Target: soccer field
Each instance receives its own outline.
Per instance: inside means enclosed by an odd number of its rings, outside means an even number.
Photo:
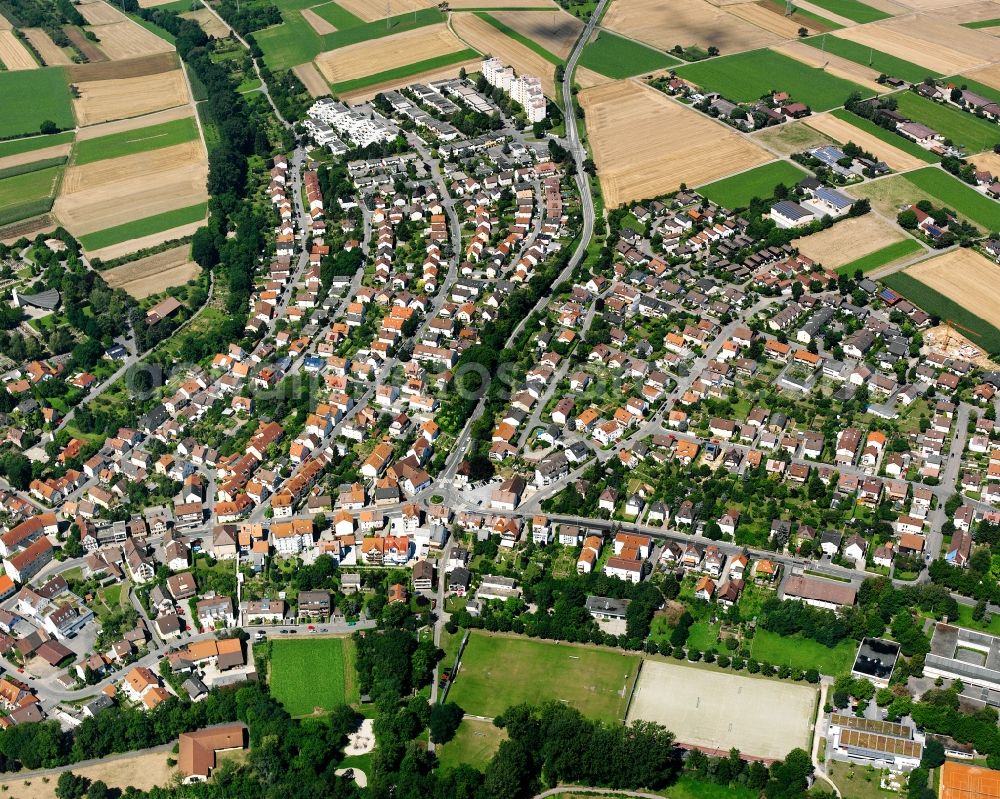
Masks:
[[[330,637],[299,640],[275,640],[271,642],[271,660],[269,684],[272,694],[292,716],[309,715],[317,709],[330,710],[339,705],[358,701],[354,668],[354,642],[349,638]]]
[[[629,710],[628,723],[640,719],[660,723],[675,733],[678,742],[726,752],[734,746],[745,754],[770,759],[781,759],[796,747],[808,748],[817,692],[815,688],[778,681],[759,679],[701,668],[647,660],[643,664]]]
[[[612,651],[518,638],[486,635],[478,632],[472,634],[462,657],[460,667],[447,699],[458,704],[469,714],[494,718],[513,705],[557,700],[575,707],[587,716],[610,722],[620,722],[623,718],[640,659],[638,655],[625,654]]]

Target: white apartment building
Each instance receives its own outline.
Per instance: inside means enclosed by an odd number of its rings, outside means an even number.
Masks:
[[[522,105],[529,122],[534,123],[545,119],[547,114],[546,103],[540,78],[535,76],[525,76],[517,77],[513,69],[505,65],[497,58],[487,58],[481,62],[481,71],[488,84],[509,94],[514,101]]]

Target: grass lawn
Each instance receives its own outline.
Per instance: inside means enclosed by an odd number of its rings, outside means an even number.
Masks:
[[[775,187],[779,183],[791,186],[809,175],[797,166],[785,161],[775,161],[706,185],[696,189],[699,193],[718,204],[731,209],[747,207],[753,197],[768,198],[773,196]]]
[[[758,629],[752,641],[752,656],[759,661],[765,661],[775,665],[786,665],[803,669],[815,668],[822,674],[834,676],[849,672],[853,664],[857,649],[857,642],[848,639],[831,648],[812,640],[799,637],[784,637],[769,631]]]
[[[0,142],[0,158],[72,142],[75,134],[71,131],[45,136],[38,136],[29,138]]]
[[[338,83],[332,85],[333,90],[338,93],[345,93],[387,81],[402,79],[428,71],[479,58],[479,52],[468,48],[457,52],[445,54],[381,72]]]
[[[663,791],[663,795],[672,799],[755,799],[759,792],[744,786],[728,787],[705,781],[700,781],[685,775],[680,777],[678,781]],[[565,795],[562,799],[566,799]]]
[[[852,92],[858,91],[865,96],[871,96],[872,92],[850,81],[833,76],[824,71],[767,49],[762,49],[695,63],[677,69],[677,74],[706,89],[718,92],[733,102],[747,102],[757,99],[774,90],[786,91],[797,101],[805,102],[814,111],[823,111],[842,105]]]
[[[814,47],[844,58],[850,61],[870,67],[881,73],[903,79],[913,83],[920,83],[926,76],[940,77],[940,73],[931,71],[921,66],[855,42],[835,36],[823,34],[802,40]]]
[[[850,112],[845,109],[834,109],[830,114],[884,141],[894,147],[928,163],[938,163],[939,159],[927,150],[900,135],[885,129],[864,118]]]
[[[859,270],[864,273],[886,265],[906,256],[919,252],[923,249],[915,239],[905,239],[893,243],[837,268],[837,273],[850,276]]]
[[[932,128],[951,140],[957,145],[965,147],[968,152],[975,153],[990,149],[996,144],[1000,143],[1000,126],[949,105],[940,104],[911,92],[907,91],[895,95],[900,113]]]
[[[579,61],[579,65],[611,78],[619,79],[676,65],[680,61],[665,54],[646,46],[605,31],[600,31],[596,39],[585,46]]]
[[[435,749],[442,766],[446,768],[453,768],[459,765],[466,764],[482,770],[495,753],[502,741],[506,739],[506,732],[489,722],[466,718],[461,723],[454,738],[446,744],[440,746]]]
[[[831,761],[828,765],[830,775],[845,799],[891,799],[901,795],[897,793],[881,789],[879,774],[872,767],[836,761]]]
[[[956,178],[942,170],[929,167],[907,173],[906,179],[917,187],[982,227],[987,231],[994,231],[1000,229],[1000,204],[979,193]]]
[[[891,17],[892,15],[855,0],[811,0],[812,4],[838,15],[860,23],[872,22]]]
[[[0,72],[0,95],[4,101],[4,112],[0,117],[0,138],[7,138],[38,133],[42,123],[48,120],[53,122],[61,129],[71,129],[75,126],[66,74],[62,68],[53,67],[31,70],[9,71]]]
[[[958,607],[959,610],[958,617],[954,622],[960,626],[976,630],[987,632],[994,635],[1000,635],[1000,614],[993,614],[990,618],[988,624],[981,621],[977,621],[972,618],[974,608],[970,606],[959,604]]]
[[[449,694],[449,700],[459,704],[468,714],[495,717],[511,706],[522,703],[536,703],[553,699],[572,705],[588,716],[611,722],[621,721],[624,717],[628,696],[632,688],[640,660],[639,655],[627,655],[616,652],[520,638],[486,635],[474,631],[465,650],[459,671]]]
[[[173,121],[78,142],[75,151],[74,163],[80,165],[106,159],[120,157],[181,144],[198,138],[197,126],[193,117],[187,117]]]
[[[297,640],[275,640],[271,642],[271,662],[269,680],[271,692],[292,716],[302,716],[312,714],[316,708],[330,710],[339,705],[358,701],[357,686],[354,673],[354,642],[349,638],[310,638]]]
[[[207,212],[207,203],[200,203],[195,205],[136,220],[102,230],[80,236],[79,239],[84,248],[91,251],[132,239],[157,233],[204,219]]]
[[[503,33],[536,53],[556,66],[564,62],[561,58],[547,50],[542,45],[517,31],[491,15],[483,12],[474,12],[478,16]]]
[[[698,650],[704,652],[708,650],[716,650],[719,648],[717,642],[720,626],[719,624],[711,624],[706,621],[694,623],[690,629],[687,644],[689,648]]]
[[[957,303],[904,272],[897,272],[882,279],[883,283],[899,293],[928,313],[950,323],[961,333],[991,354],[1000,352],[1000,331],[990,323],[973,314]]]
[[[343,30],[365,24],[364,20],[362,20],[334,2],[329,2],[318,6],[313,7],[313,11],[319,16],[324,19],[339,30]]]

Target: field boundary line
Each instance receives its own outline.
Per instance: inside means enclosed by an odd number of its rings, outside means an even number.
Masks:
[[[625,707],[625,711],[622,720],[623,725],[627,725],[628,721],[627,721],[629,712],[642,670],[645,663],[645,658],[641,658],[633,679],[631,688],[629,691]]]

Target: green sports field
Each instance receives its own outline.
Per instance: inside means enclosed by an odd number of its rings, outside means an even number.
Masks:
[[[975,344],[994,355],[1000,351],[1000,331],[993,325],[968,311],[964,307],[923,283],[902,271],[888,276],[880,281],[902,295],[928,313],[948,322]]]
[[[354,670],[354,642],[349,638],[310,638],[301,640],[276,639],[271,642],[271,663],[268,681],[271,692],[292,716],[310,715],[317,707],[328,711],[340,705],[359,702]]]
[[[633,41],[602,30],[595,40],[586,45],[578,62],[580,66],[611,78],[620,79],[677,65],[679,61],[659,51]]]
[[[113,227],[79,236],[79,240],[86,250],[92,251],[115,244],[168,230],[172,228],[203,220],[207,212],[207,202],[198,204],[121,224]]]
[[[169,122],[78,142],[75,152],[74,164],[80,165],[111,158],[115,158],[181,144],[198,138],[197,124],[192,116]]]
[[[40,149],[56,146],[73,142],[74,134],[71,130],[62,133],[0,142],[0,158]]]
[[[912,83],[919,83],[927,76],[940,77],[940,73],[933,72],[916,64],[873,49],[867,46],[832,35],[823,34],[802,40],[807,44],[859,64],[870,67],[878,72],[904,79]]]
[[[859,23],[866,23],[888,18],[892,15],[855,0],[811,0],[812,4],[838,15],[852,20]]]
[[[448,697],[470,714],[494,718],[512,705],[557,700],[572,705],[588,716],[616,723],[624,719],[628,698],[633,686],[640,660],[638,655],[522,638],[494,636],[473,632],[463,655],[460,667]]]
[[[940,169],[929,167],[907,173],[905,177],[911,183],[929,194],[931,199],[937,199],[939,203],[949,207],[989,231],[1000,230],[1000,204],[979,193],[956,178]]]
[[[3,100],[3,112],[0,116],[0,138],[8,138],[38,133],[42,122],[53,121],[61,129],[70,129],[75,125],[66,73],[63,68],[51,67],[33,70],[11,71],[0,72],[0,96]]]
[[[850,639],[843,640],[835,647],[831,648],[810,639],[795,637],[787,638],[766,630],[758,629],[752,641],[751,653],[754,659],[774,665],[784,665],[805,670],[814,667],[822,674],[833,676],[849,672],[853,664],[857,649],[857,642]]]
[[[495,28],[524,46],[533,51],[554,65],[563,64],[563,60],[543,47],[538,43],[526,36],[515,30],[490,14],[483,12],[475,12],[477,17],[478,16]]]
[[[830,113],[834,116],[883,141],[892,146],[928,163],[936,163],[940,160],[934,155],[914,142],[894,132],[885,129],[876,124],[845,109],[834,109]]]
[[[755,197],[763,199],[773,197],[775,186],[780,183],[791,186],[808,176],[807,172],[786,161],[775,161],[701,187],[696,190],[710,200],[729,209],[743,208],[749,205],[751,199]]]
[[[387,81],[400,80],[426,72],[479,58],[479,52],[468,48],[454,53],[450,53],[359,78],[330,85],[337,94],[346,93]]]
[[[851,276],[859,269],[863,274],[918,252],[923,249],[916,240],[908,238],[888,245],[837,268],[836,273]]]
[[[897,99],[899,112],[914,120],[930,127],[951,140],[957,145],[965,147],[969,153],[977,153],[990,149],[1000,142],[1000,126],[960,110],[953,106],[940,104],[912,92],[906,91],[893,96]]]
[[[852,82],[831,75],[820,69],[810,67],[801,62],[770,50],[763,49],[703,61],[677,68],[677,74],[708,90],[718,92],[731,101],[749,102],[777,90],[787,91],[794,100],[806,103],[814,112],[823,111],[842,105],[854,91],[870,97],[872,92]]]

